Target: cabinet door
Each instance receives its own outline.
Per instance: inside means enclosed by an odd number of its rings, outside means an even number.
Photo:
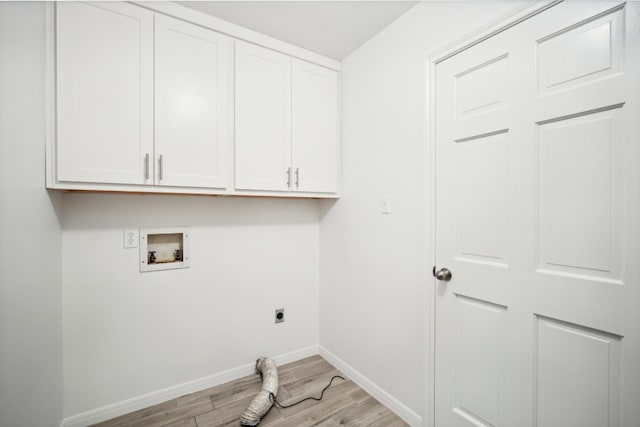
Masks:
[[[235,146],[236,164],[236,189],[255,190],[288,191],[291,154],[291,58],[266,49],[236,41],[236,142]]]
[[[151,184],[148,158],[152,154],[153,142],[153,16],[150,11],[125,3],[95,3],[59,2],[56,6],[56,53],[57,175],[58,181],[125,184]]]
[[[229,38],[220,34],[173,18],[157,15],[155,23],[155,66],[156,90],[155,105],[156,109],[155,132],[157,170],[156,171],[156,185],[220,188],[225,188],[227,184],[227,163],[231,161],[229,157],[232,127],[232,98],[231,81],[233,62],[232,42]]]
[[[332,193],[338,191],[338,80],[336,72],[316,65],[294,59],[292,70],[292,165],[294,172],[293,189],[303,192],[321,192]]]

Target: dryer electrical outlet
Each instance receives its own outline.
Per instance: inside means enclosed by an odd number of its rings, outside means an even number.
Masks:
[[[275,310],[275,323],[283,323],[284,321],[284,308],[280,308]]]

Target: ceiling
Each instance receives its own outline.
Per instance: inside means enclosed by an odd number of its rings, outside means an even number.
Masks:
[[[414,5],[418,1],[343,1],[177,1],[176,3],[242,26],[318,53],[340,61]]]

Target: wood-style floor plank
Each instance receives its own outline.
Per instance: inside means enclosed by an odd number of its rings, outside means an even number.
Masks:
[[[117,418],[118,422],[114,424],[104,424],[105,425],[123,427],[132,427],[136,426],[153,427],[165,427],[172,424],[186,419],[193,418],[198,415],[212,410],[213,406],[209,398],[205,398],[180,407],[173,400],[174,407],[158,411],[152,412],[142,418],[138,416],[129,418],[127,415]],[[103,427],[103,423],[97,425]]]
[[[197,427],[195,417],[191,417],[193,418],[188,418],[177,421],[170,424],[168,424],[164,427]]]
[[[102,427],[240,427],[239,418],[261,388],[262,382],[258,375],[251,375],[231,382],[190,394],[95,425]],[[335,379],[332,386],[326,390],[322,401],[309,400],[290,408],[273,407],[260,423],[260,427],[338,427],[342,426],[399,427],[408,426],[399,417],[350,380]],[[334,375],[345,376],[320,356],[317,355],[278,367],[279,379],[278,401],[283,405],[294,403],[311,396],[319,397],[322,390]]]
[[[367,426],[373,423],[389,414],[389,410],[372,397],[369,397],[368,399],[362,402],[357,402],[333,414],[331,417],[338,425],[361,426]]]

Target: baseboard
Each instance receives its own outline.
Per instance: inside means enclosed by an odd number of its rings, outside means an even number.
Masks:
[[[422,418],[417,414],[359,372],[322,346],[319,346],[319,354],[349,378],[396,414],[412,427],[420,427],[422,424]]]
[[[244,365],[194,380],[173,386],[102,407],[63,419],[60,427],[83,427],[100,422],[173,399],[247,376],[255,372],[255,363],[251,362]],[[319,347],[316,345],[272,357],[278,366],[302,359],[319,353]]]

